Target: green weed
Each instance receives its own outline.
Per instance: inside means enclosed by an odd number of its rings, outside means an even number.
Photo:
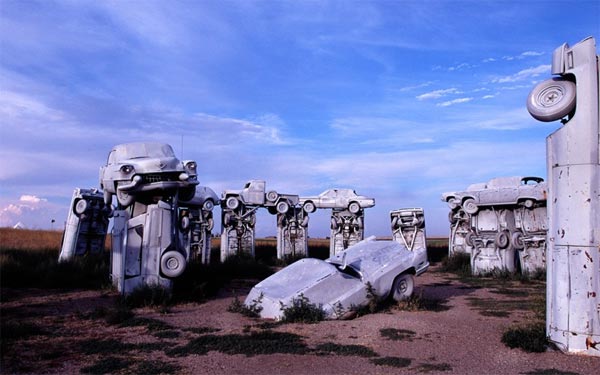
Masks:
[[[300,323],[315,323],[325,319],[325,311],[323,310],[321,305],[317,305],[310,302],[309,299],[302,294],[300,294],[298,298],[293,298],[290,306],[286,306],[282,303],[281,303],[283,314],[282,322],[291,323],[297,322]]]
[[[503,335],[501,341],[510,348],[519,348],[527,352],[544,352],[548,345],[548,341],[546,335],[544,322],[537,322],[525,326],[512,328],[508,329]]]

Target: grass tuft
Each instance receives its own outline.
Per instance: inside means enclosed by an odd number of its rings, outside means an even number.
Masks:
[[[316,323],[325,319],[325,311],[323,310],[321,305],[317,305],[310,302],[309,299],[302,294],[297,298],[292,299],[290,307],[282,304],[283,317],[281,321],[288,323],[292,323],[296,322],[301,323]]]
[[[380,331],[381,336],[389,340],[398,341],[402,341],[404,340],[411,341],[417,333],[411,330],[402,329],[388,328],[381,328]]]
[[[501,341],[510,348],[519,348],[527,352],[544,352],[548,345],[548,341],[546,335],[544,322],[537,322],[521,327],[511,328],[504,332]]]
[[[365,346],[361,345],[344,345],[328,342],[317,345],[315,349],[317,352],[317,354],[330,354],[346,356],[374,357],[379,355],[371,349]]]

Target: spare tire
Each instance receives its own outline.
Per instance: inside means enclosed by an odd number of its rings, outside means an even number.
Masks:
[[[186,261],[184,255],[176,251],[166,251],[161,258],[161,262],[160,264],[162,273],[167,277],[174,278],[180,276],[184,271],[186,267]]]
[[[561,119],[566,116],[574,110],[576,105],[576,84],[564,78],[557,77],[542,82],[535,86],[529,95],[527,101],[527,108],[532,117],[540,121],[547,122],[555,121]]]

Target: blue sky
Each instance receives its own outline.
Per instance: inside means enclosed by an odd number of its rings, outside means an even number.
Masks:
[[[535,84],[550,77],[551,52],[565,41],[571,45],[589,36],[600,37],[600,1],[44,1],[0,1],[0,226],[11,226],[20,221],[30,228],[62,228],[73,188],[98,187],[98,171],[114,144],[150,140],[171,143],[179,158],[198,161],[200,183],[215,190],[238,189],[249,179],[265,179],[269,188],[286,194],[315,195],[331,187],[350,188],[376,199],[376,207],[365,210],[366,235],[389,236],[389,210],[407,207],[424,207],[429,235],[448,235],[447,206],[439,200],[441,193],[500,176],[535,175],[545,177],[545,138],[561,124],[537,122],[528,115],[524,101]],[[328,212],[322,209],[311,217],[309,236],[328,236]],[[275,235],[275,218],[264,211],[259,218],[257,235]]]

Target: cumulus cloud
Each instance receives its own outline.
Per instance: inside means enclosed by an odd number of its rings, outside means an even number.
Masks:
[[[474,99],[471,97],[467,97],[465,98],[458,98],[453,100],[447,101],[440,103],[436,104],[438,105],[436,106],[445,107],[457,104],[468,102]]]
[[[520,71],[515,74],[507,76],[497,78],[492,80],[493,83],[510,83],[524,80],[529,78],[536,77],[542,74],[548,74],[550,71],[551,65],[539,65],[539,66],[526,69]]]
[[[455,88],[451,88],[447,89],[443,89],[432,91],[415,97],[419,100],[423,100],[436,99],[452,94],[459,94],[462,92]]]
[[[6,202],[3,207],[0,207],[0,227],[13,227],[19,223],[26,228],[35,229],[44,229],[52,227],[52,219],[61,224],[65,217],[66,219],[65,209],[58,205],[49,203],[47,199],[32,195],[22,195],[17,202]]]

